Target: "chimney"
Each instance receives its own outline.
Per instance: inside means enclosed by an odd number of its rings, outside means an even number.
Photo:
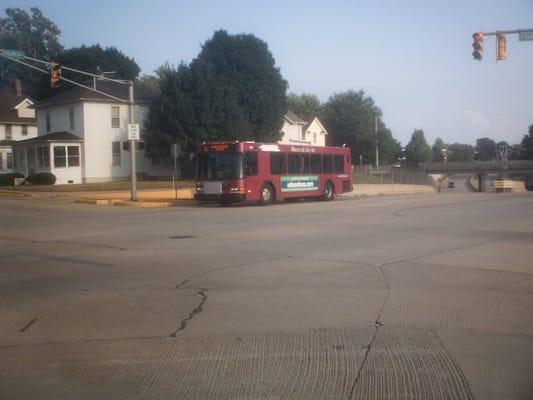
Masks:
[[[22,95],[22,81],[20,79],[16,79],[15,82],[15,92],[16,96],[21,97]]]

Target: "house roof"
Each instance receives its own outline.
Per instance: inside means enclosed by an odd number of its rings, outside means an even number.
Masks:
[[[7,123],[36,125],[36,118],[23,118],[19,117],[16,107],[22,103],[25,99],[32,100],[26,96],[18,96],[12,92],[11,88],[6,87],[1,89],[0,90],[0,123]]]
[[[289,109],[284,117],[290,122],[294,124],[304,124],[307,122],[301,118],[291,111]]]
[[[77,136],[65,131],[61,131],[59,132],[55,132],[20,141],[16,141],[12,146],[21,146],[31,144],[45,143],[52,142],[83,142],[83,139]]]
[[[316,120],[322,131],[327,135],[328,133],[327,131],[318,118],[317,116],[310,118],[303,127],[303,132],[307,132],[308,129],[312,123]]]
[[[0,140],[0,146],[11,146],[15,143],[17,142],[14,140]]]
[[[54,95],[35,104],[35,108],[40,108],[52,105],[82,101],[101,102],[120,102],[104,95],[82,87],[75,86],[67,90],[62,91]],[[109,81],[96,80],[96,89],[109,94],[113,96],[127,101],[129,97],[129,86]],[[134,86],[134,95],[135,103],[149,103],[158,100],[154,95],[148,92],[142,87]],[[84,83],[88,86],[93,87],[93,81]]]

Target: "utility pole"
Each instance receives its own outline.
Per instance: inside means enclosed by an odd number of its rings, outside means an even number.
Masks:
[[[137,201],[137,188],[136,165],[136,140],[133,140],[130,136],[129,140],[130,146],[130,160],[131,182],[131,201]],[[129,81],[129,124],[134,124],[134,90],[133,81]]]
[[[377,115],[375,116],[374,117],[374,121],[375,141],[375,153],[376,165],[376,169],[380,168],[379,167],[379,156],[378,137],[378,119]]]

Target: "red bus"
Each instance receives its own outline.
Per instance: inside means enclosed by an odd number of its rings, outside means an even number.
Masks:
[[[273,144],[233,141],[235,142],[205,142],[200,145],[197,161],[195,200],[215,200],[223,204],[246,201],[255,201],[265,206],[275,200],[290,200],[299,198],[316,197],[331,201],[338,194],[353,191],[350,149],[346,147],[327,147]]]

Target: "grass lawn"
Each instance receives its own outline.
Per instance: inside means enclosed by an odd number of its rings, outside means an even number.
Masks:
[[[0,186],[0,189],[19,191],[36,192],[78,192],[101,191],[112,191],[129,190],[131,186],[129,181],[115,181],[113,182],[92,183],[82,184],[58,185],[25,185],[13,187],[5,186]],[[137,190],[158,189],[172,189],[172,181],[137,181]],[[194,187],[194,181],[180,180],[176,182],[178,187]]]
[[[390,176],[383,176],[383,177],[371,175],[357,175],[355,176],[354,177],[354,184],[392,184]]]

